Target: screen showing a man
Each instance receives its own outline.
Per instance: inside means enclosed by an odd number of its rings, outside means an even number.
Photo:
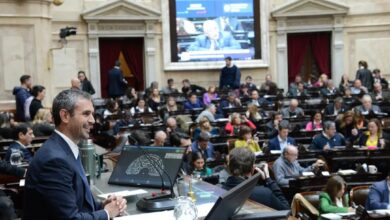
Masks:
[[[231,57],[236,60],[251,60],[255,58],[254,8],[253,0],[176,0],[176,29],[178,56],[178,62],[208,61],[213,61],[222,60],[226,57]]]

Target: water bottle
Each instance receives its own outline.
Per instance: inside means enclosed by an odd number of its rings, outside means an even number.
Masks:
[[[85,174],[90,183],[91,184],[92,184],[96,176],[96,166],[95,151],[95,147],[91,139],[87,139],[80,142],[79,146],[81,159],[84,168]]]

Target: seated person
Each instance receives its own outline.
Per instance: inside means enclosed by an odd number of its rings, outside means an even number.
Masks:
[[[145,99],[149,98],[152,93],[153,89],[157,89],[158,91],[159,87],[159,83],[156,81],[152,81],[149,87],[145,89],[144,97]]]
[[[241,107],[241,102],[239,98],[237,98],[235,92],[231,91],[228,94],[227,98],[221,100],[221,101],[219,104],[219,106],[218,113],[224,116],[225,117],[227,117],[227,114],[226,109],[232,108],[236,108]]]
[[[250,105],[251,104],[256,106],[267,105],[271,103],[264,98],[259,96],[259,94],[257,90],[252,90],[251,92],[251,96],[249,102],[248,100],[247,105]]]
[[[201,132],[197,140],[193,142],[191,147],[192,153],[195,153],[200,152],[206,160],[207,161],[211,161],[215,160],[215,154],[213,145],[210,141],[210,137],[208,133],[204,132]]]
[[[262,110],[258,108],[261,108],[253,104],[249,104],[248,106],[248,110],[245,112],[245,116],[251,121],[254,123],[256,123],[260,121],[262,119],[268,118],[268,115]]]
[[[269,150],[282,150],[283,152],[284,148],[285,148],[290,145],[295,145],[296,143],[294,139],[290,137],[288,137],[289,131],[289,127],[287,122],[285,121],[281,123],[278,128],[278,135],[274,138],[270,140],[268,144]]]
[[[370,94],[373,100],[377,102],[386,101],[387,103],[390,99],[390,95],[389,91],[384,91],[383,92],[381,83],[377,82],[373,84],[373,90],[371,94]]]
[[[197,151],[199,152],[192,152],[191,157],[190,171],[189,172],[193,177],[198,178],[204,177],[211,176],[213,172],[212,169],[208,168],[206,165],[205,160],[201,152]]]
[[[304,116],[304,112],[302,108],[298,107],[298,103],[299,103],[297,99],[291,99],[289,107],[283,108],[281,112],[282,112],[283,118],[299,117]]]
[[[53,124],[51,111],[48,109],[42,108],[38,110],[38,111],[35,115],[34,119],[31,124],[32,124],[32,129],[35,137],[50,136],[54,131],[54,124]]]
[[[304,83],[302,82],[298,82],[296,88],[295,86],[291,87],[290,88],[287,94],[287,96],[298,97],[308,97],[309,95],[307,91],[304,86]]]
[[[28,109],[29,113],[29,117],[32,121],[33,120],[36,114],[39,109],[43,108],[42,101],[44,99],[46,92],[46,91],[45,87],[38,85],[33,86],[33,87],[31,92],[34,97],[34,98],[31,102]]]
[[[356,79],[354,82],[352,87],[351,88],[351,94],[354,95],[364,94],[368,93],[368,89],[362,85],[362,83],[360,79]]]
[[[325,162],[319,159],[309,167],[304,168],[299,164],[298,159],[298,148],[292,145],[288,145],[283,149],[282,153],[279,158],[275,161],[273,165],[273,169],[275,176],[276,181],[280,187],[289,187],[289,181],[298,177],[304,172],[308,171],[312,171],[317,168],[325,165]]]
[[[253,138],[252,135],[252,129],[247,126],[242,126],[239,132],[239,138],[235,141],[234,146],[236,148],[244,147],[249,149],[250,150],[254,153],[258,152],[262,152],[261,151],[258,141],[259,141],[257,137]]]
[[[218,98],[218,94],[216,92],[216,86],[212,85],[211,87],[210,85],[207,92],[203,94],[203,104],[206,106],[210,105],[212,102],[212,100],[216,100]]]
[[[250,101],[251,99],[251,92],[254,90],[249,90],[248,86],[245,84],[244,84],[240,86],[239,94],[241,102],[242,103],[246,103]]]
[[[157,131],[155,134],[154,138],[154,142],[153,142],[152,146],[161,147],[165,146],[165,144],[167,137],[166,133],[163,131]]]
[[[305,130],[307,131],[322,130],[322,115],[320,111],[316,111],[309,122],[306,125]]]
[[[184,109],[187,110],[200,109],[204,107],[202,102],[198,99],[196,94],[195,93],[191,93],[188,97],[188,99],[184,104]]]
[[[355,112],[357,112],[363,115],[371,114],[369,113],[371,112],[376,113],[380,113],[381,111],[380,107],[372,104],[372,99],[370,95],[364,95],[362,98],[362,105],[357,106],[353,109],[355,109]]]
[[[267,74],[265,78],[265,82],[261,84],[260,89],[260,91],[268,95],[277,95],[277,90],[278,88],[276,83],[272,81],[272,76],[269,74]]]
[[[368,210],[386,209],[390,209],[390,172],[388,172],[386,179],[378,182],[375,182],[370,188],[366,202],[365,208]]]
[[[347,109],[345,105],[344,106],[343,98],[339,97],[338,97],[334,99],[334,102],[327,105],[324,110],[324,115],[338,115],[340,113],[344,113]]]
[[[167,86],[162,89],[161,92],[166,95],[168,95],[174,93],[178,93],[178,91],[174,86],[174,79],[170,78],[167,81]]]
[[[177,122],[175,118],[171,117],[169,117],[166,122],[166,133],[168,137],[166,142],[166,146],[172,146],[189,147],[191,144],[191,140],[186,132],[185,132],[180,128],[177,126]]]
[[[261,168],[255,167],[255,156],[253,152],[246,148],[236,148],[231,151],[229,155],[229,160],[228,167],[231,174],[223,185],[223,189],[229,190],[233,188],[241,183],[254,174],[252,173],[259,172],[261,175],[262,183],[257,185],[253,190],[249,198],[250,199],[257,202],[277,210],[286,210],[290,209],[289,203],[284,196],[281,190],[275,182],[275,181],[270,178],[269,174],[268,165],[265,163],[261,164]]]
[[[342,134],[344,136],[346,143],[352,143],[352,144],[358,139],[359,135],[359,127],[356,121],[355,114],[353,111],[349,111],[342,114],[341,118],[336,120],[336,130]]]
[[[184,79],[182,82],[183,86],[182,89],[182,93],[184,93],[184,95],[188,95],[192,93],[202,93],[202,94],[206,91],[203,87],[193,84],[192,85],[188,79]]]
[[[319,78],[318,81],[313,84],[313,87],[321,88],[326,86],[328,79],[328,75],[324,73],[322,73]]]
[[[163,98],[160,94],[159,90],[157,88],[153,88],[151,91],[151,93],[147,100],[147,103],[150,108],[153,111],[157,112],[159,110],[161,103],[165,102],[164,101]]]
[[[376,83],[380,83],[381,85],[384,89],[388,89],[389,88],[389,84],[387,80],[381,76],[381,73],[380,69],[374,69],[372,73],[373,73],[374,80],[374,84]]]
[[[303,81],[301,76],[300,75],[296,75],[294,81],[295,82],[290,83],[288,90],[288,91],[287,95],[288,94],[292,96],[293,96],[294,90],[296,91],[298,88],[300,83],[302,83],[303,88],[306,89],[304,88],[308,87],[308,84]],[[302,89],[301,91],[303,91]]]
[[[249,91],[256,90],[257,88],[257,86],[252,82],[253,80],[251,76],[247,76],[245,79],[245,83],[243,84],[242,83],[242,87],[244,85],[248,88]]]
[[[203,132],[208,133],[210,137],[216,136],[219,135],[219,128],[212,127],[210,123],[210,122],[207,117],[204,117],[199,120],[199,127],[195,128],[195,129],[193,133],[193,140],[197,140],[201,132]]]
[[[5,156],[5,160],[8,162],[12,162],[11,159],[11,154],[14,152],[20,152],[24,160],[30,163],[33,158],[33,155],[27,148],[31,143],[34,137],[33,131],[29,125],[25,123],[20,123],[14,127],[13,130],[13,139],[15,140],[9,147],[7,151]]]
[[[382,129],[382,127],[381,122],[377,119],[371,119],[368,123],[368,131],[361,133],[361,134],[359,138],[359,146],[363,146],[367,147],[371,149],[384,148],[385,146],[385,142],[390,140],[389,134],[385,133]]]
[[[326,121],[324,124],[322,133],[315,136],[310,147],[311,150],[323,150],[325,151],[335,147],[336,146],[345,146],[346,144],[344,137],[336,131],[336,126],[334,122],[332,121]]]
[[[269,139],[271,139],[277,136],[278,134],[280,122],[284,121],[283,120],[283,116],[281,112],[279,111],[271,113],[271,120],[268,122],[267,123],[265,127],[266,127],[265,133],[266,132]],[[286,123],[288,123],[287,120]]]
[[[249,120],[243,115],[241,115],[238,113],[233,113],[230,117],[230,122],[227,123],[225,127],[225,132],[229,135],[238,135],[240,129],[242,125],[246,125],[252,129],[256,129],[256,126]]]
[[[197,123],[199,123],[200,119],[204,118],[205,117],[211,122],[215,122],[216,118],[215,120],[216,112],[216,106],[213,104],[211,104],[207,106],[207,108],[200,113],[196,120]]]
[[[117,101],[112,99],[109,99],[106,104],[106,108],[103,113],[103,118],[105,119],[109,116],[115,114],[117,114],[119,110],[119,105]]]
[[[348,74],[343,74],[339,85],[339,91],[344,94],[346,89],[351,89],[349,88],[353,86],[354,81],[351,81],[349,78]]]
[[[131,115],[134,116],[136,114],[145,113],[149,113],[154,111],[149,107],[146,104],[146,102],[144,98],[140,97],[141,98],[138,98],[137,102],[137,106],[131,108],[130,111]]]
[[[224,50],[241,49],[240,45],[234,38],[230,32],[220,31],[217,23],[213,20],[206,20],[203,24],[203,30],[204,34],[198,35],[193,43],[188,47],[187,51],[199,51],[220,50]]]
[[[339,213],[356,212],[352,207],[349,207],[349,201],[348,196],[345,196],[345,192],[347,187],[345,182],[342,177],[338,176],[333,176],[329,178],[325,186],[324,191],[320,193],[319,210],[319,214],[334,213]]]
[[[338,89],[335,87],[332,80],[328,80],[326,84],[326,87],[325,87],[321,89],[320,90],[321,95],[325,97],[327,96],[338,95],[339,93]]]
[[[0,140],[5,139],[12,139],[12,128],[11,128],[15,122],[14,121],[12,118],[13,118],[13,114],[8,112],[0,112]]]
[[[164,121],[169,117],[169,113],[171,112],[175,112],[179,110],[180,110],[179,106],[177,105],[175,97],[171,96],[170,95],[167,99],[166,103],[160,110],[160,116],[163,121]]]

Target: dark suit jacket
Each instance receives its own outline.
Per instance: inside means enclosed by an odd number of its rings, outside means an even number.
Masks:
[[[95,92],[94,88],[89,80],[85,79],[82,83],[81,86],[82,84],[82,91],[84,91],[92,95],[96,93]]]
[[[25,169],[17,167],[17,166],[12,165],[8,163],[4,160],[0,160],[0,174],[5,175],[9,175],[19,177],[23,177],[24,173],[25,173]]]
[[[360,79],[362,83],[362,85],[368,89],[370,91],[372,90],[373,86],[374,79],[373,78],[371,71],[367,69],[359,69],[356,74],[356,79]]]
[[[389,192],[390,194],[388,187],[387,182],[388,181],[384,180],[383,181],[377,182],[373,184],[370,188],[367,200],[366,201],[366,209],[368,210],[383,209],[387,209],[389,205]]]
[[[32,153],[27,149],[23,147],[17,142],[13,142],[9,147],[6,153],[5,160],[9,162],[10,162],[10,157],[12,153],[12,150],[17,150],[21,151],[23,155],[23,159],[28,162],[30,163],[33,157]]]
[[[122,72],[120,69],[114,68],[110,70],[108,74],[108,95],[113,98],[120,97],[118,96],[123,96],[125,93],[125,87],[124,85]]]
[[[269,141],[269,145],[268,143],[269,149],[270,150],[281,150],[280,145],[280,143],[277,135],[276,137],[270,140]],[[294,139],[290,137],[287,137],[287,143],[291,144],[292,145],[296,145],[296,143]]]
[[[55,132],[43,145],[36,154],[28,169],[26,180],[24,208],[23,220],[34,220],[38,219],[43,220],[64,219],[107,220],[108,216],[102,208],[100,203],[93,202],[92,204],[86,200],[86,188],[89,187],[82,179],[81,173],[78,168],[77,162],[70,148],[63,138]]]
[[[329,104],[325,107],[324,114],[325,115],[334,115],[334,104],[332,103],[330,104]],[[342,104],[341,108],[338,113],[343,113],[347,111],[347,108],[343,105]]]

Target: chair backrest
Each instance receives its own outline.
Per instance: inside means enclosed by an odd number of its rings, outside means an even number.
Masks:
[[[369,190],[369,186],[367,185],[363,186],[359,186],[353,187],[350,191],[350,200],[351,204],[353,201],[356,205],[360,205],[365,206],[365,203],[368,196]]]
[[[301,195],[311,204],[318,210],[319,208],[320,201],[319,199],[320,191],[311,191],[309,192],[301,192]]]
[[[304,192],[295,194],[292,202],[291,209],[293,216],[297,216],[299,213],[303,213],[311,219],[317,219],[319,215],[319,210],[318,212],[319,206],[319,197],[320,191],[311,191],[309,192]]]

